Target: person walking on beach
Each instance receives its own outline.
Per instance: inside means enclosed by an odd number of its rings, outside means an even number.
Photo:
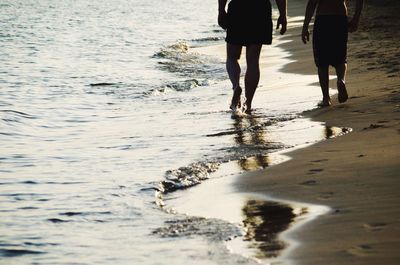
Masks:
[[[313,31],[313,50],[315,63],[318,69],[319,82],[322,90],[323,98],[318,105],[322,107],[326,107],[332,105],[329,93],[329,65],[335,68],[337,76],[338,102],[342,103],[347,101],[348,97],[345,81],[347,66],[347,50],[348,32],[354,32],[357,30],[362,9],[364,4],[364,0],[356,0],[356,8],[355,13],[352,19],[348,21],[348,14],[345,0],[309,0],[307,5],[306,10],[302,33],[302,40],[305,45],[310,40],[309,24],[313,16],[316,8],[316,14]]]
[[[273,27],[271,13],[271,4],[269,0],[233,0],[229,3],[227,13],[226,9],[227,0],[219,0],[219,8],[218,23],[222,28],[227,30],[226,40],[227,44],[227,53],[226,68],[233,87],[233,94],[230,107],[234,112],[242,110],[250,114],[252,107],[252,102],[260,77],[259,61],[261,49],[263,44],[271,45]],[[242,106],[240,99],[242,90],[240,86],[240,78],[241,70],[239,62],[243,46],[246,46],[246,60],[247,68],[245,76],[245,93],[246,101]],[[277,22],[277,29],[281,28],[280,34],[285,34],[287,27],[287,0],[276,0],[280,15]]]

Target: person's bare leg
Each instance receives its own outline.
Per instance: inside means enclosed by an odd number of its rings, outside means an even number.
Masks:
[[[226,67],[228,74],[229,77],[232,84],[233,91],[233,95],[230,108],[234,111],[239,104],[240,106],[240,98],[242,91],[240,87],[240,78],[241,70],[240,65],[238,61],[240,58],[242,50],[242,46],[238,45],[235,45],[227,43],[227,54]]]
[[[331,106],[331,101],[329,93],[329,66],[320,66],[319,68],[318,66],[318,71],[319,81],[322,92],[323,98],[322,100],[318,105],[321,107]]]
[[[334,68],[336,69],[337,79],[338,99],[339,102],[342,103],[346,102],[348,98],[348,95],[345,83],[345,80],[347,68],[347,64],[345,63],[343,64],[338,65]]]
[[[247,46],[246,51],[246,58],[247,68],[245,78],[245,84],[246,106],[246,113],[250,113],[252,106],[252,101],[257,87],[259,82],[260,76],[259,59],[262,46],[260,43],[255,45],[251,45]]]

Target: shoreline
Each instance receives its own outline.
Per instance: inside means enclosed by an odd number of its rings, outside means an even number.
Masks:
[[[304,115],[316,121],[323,121],[329,126],[352,127],[354,132],[338,138],[320,142],[311,146],[288,153],[292,160],[262,170],[243,174],[235,186],[239,192],[254,192],[278,198],[314,204],[325,204],[334,210],[296,231],[292,236],[303,243],[289,256],[299,264],[398,264],[400,256],[397,251],[400,247],[400,212],[398,208],[400,201],[398,193],[400,182],[398,178],[400,156],[398,151],[400,127],[400,92],[399,63],[392,58],[399,50],[397,45],[400,35],[389,30],[382,32],[382,27],[374,20],[390,14],[384,21],[393,31],[396,23],[395,10],[399,10],[399,4],[391,0],[381,4],[377,1],[372,1],[371,5],[366,8],[359,31],[349,37],[349,64],[348,79],[349,101],[339,105],[335,96],[333,107],[306,111]],[[296,33],[282,38],[295,40],[281,45],[290,52],[293,60],[283,71],[309,73],[305,68],[315,72],[315,82],[317,82],[316,69],[313,63],[311,47],[304,45],[297,39]],[[377,60],[371,60],[371,55],[382,56]],[[380,45],[380,38],[384,39],[387,46]],[[386,7],[389,2],[396,7]]]
[[[293,245],[284,249],[278,258],[271,261],[286,264],[374,264],[378,263],[395,264],[400,260],[396,251],[399,245],[399,214],[395,207],[400,204],[397,194],[399,186],[395,173],[399,171],[397,147],[400,141],[396,138],[400,132],[398,119],[395,114],[398,110],[398,74],[395,70],[398,65],[386,64],[387,72],[366,67],[370,62],[362,60],[364,54],[370,54],[371,49],[378,53],[377,48],[370,45],[370,38],[365,36],[365,28],[351,36],[349,46],[349,68],[348,81],[350,100],[343,104],[338,104],[335,96],[333,107],[320,109],[313,106],[311,110],[303,112],[303,116],[317,122],[323,122],[328,126],[352,127],[352,133],[333,139],[323,140],[315,144],[284,151],[292,159],[259,171],[232,174],[234,181],[228,177],[225,181],[211,179],[196,187],[190,189],[189,195],[185,194],[169,200],[169,206],[187,215],[234,221],[244,204],[238,198],[242,199],[246,196],[269,199],[282,203],[310,205],[324,205],[331,209],[324,215],[320,215],[311,222],[303,223],[299,229],[296,223],[278,235]],[[274,56],[261,58],[261,71],[267,72],[272,68],[284,74],[288,73],[308,77],[297,81],[319,91],[318,81],[312,55],[311,45],[302,45],[299,35],[299,17],[290,18],[297,26],[289,28],[288,34],[275,40],[276,46],[284,51],[283,56],[292,62],[280,65]],[[224,55],[223,45],[195,49],[207,55]],[[277,84],[275,79],[269,80],[266,74],[260,83],[260,88],[256,93],[265,93],[264,86],[268,88]],[[246,256],[246,247],[240,247],[234,253]],[[229,216],[221,217],[222,213],[217,210],[224,209],[229,214],[236,213],[235,217]],[[215,197],[210,191],[222,186],[229,186],[217,189],[221,194]],[[285,91],[278,88],[274,93],[278,94]],[[265,105],[255,102],[255,108]],[[214,201],[218,201],[219,209]],[[397,42],[393,39],[392,46]],[[363,41],[360,47],[360,37]],[[313,81],[309,79],[311,73]]]
[[[189,192],[184,191],[166,198],[167,203],[166,207],[172,212],[206,218],[223,220],[242,226],[249,217],[245,215],[243,209],[248,208],[252,200],[257,200],[260,208],[254,209],[250,216],[260,210],[263,215],[256,217],[265,220],[265,218],[276,218],[274,225],[282,227],[279,231],[271,235],[275,242],[270,248],[279,248],[265,252],[266,257],[259,260],[263,262],[289,262],[290,253],[299,245],[298,240],[293,240],[291,234],[319,216],[332,210],[320,203],[303,203],[299,201],[281,199],[258,193],[250,192],[236,192],[235,183],[246,170],[253,171],[258,170],[261,165],[255,160],[248,163],[255,163],[244,169],[237,160],[222,164],[210,179],[197,186],[190,188]],[[270,49],[266,48],[262,55],[262,68],[268,73],[260,84],[256,101],[267,100],[268,110],[262,109],[256,109],[255,114],[261,119],[248,127],[252,120],[251,116],[232,120],[233,123],[243,122],[243,125],[235,125],[237,130],[241,131],[242,135],[235,136],[241,138],[252,137],[275,141],[283,141],[284,146],[295,146],[267,154],[266,163],[270,166],[287,160],[286,155],[281,155],[295,149],[299,149],[316,142],[323,141],[331,137],[336,137],[349,132],[348,128],[327,127],[318,122],[312,122],[307,118],[297,117],[300,112],[316,107],[319,92],[313,85],[309,85],[313,79],[308,75],[287,73],[283,79],[280,73],[280,67],[292,61],[287,59],[291,54],[280,48],[280,42],[277,41]],[[264,243],[255,238],[245,241],[244,235],[234,240],[225,242],[229,249],[234,250],[232,254],[239,254],[252,260],[257,259],[253,254],[262,250],[250,246],[252,242],[256,245]],[[195,51],[205,55],[216,57],[224,56],[225,44],[210,46],[195,49]],[[282,121],[276,126],[270,126],[263,124],[272,117],[278,118],[283,105],[291,114],[296,116],[294,120]],[[300,207],[307,213],[297,214],[291,218],[285,217],[283,212],[278,211],[280,217],[274,216],[275,208],[270,209],[270,204],[277,204],[296,213]],[[263,128],[262,132],[252,132],[248,129],[253,126]],[[280,223],[280,218],[286,219],[285,223]],[[268,115],[268,112],[274,113],[277,117]],[[255,157],[248,157],[246,160],[258,159]],[[306,83],[299,88],[298,82]],[[256,107],[263,106],[263,103],[257,103]],[[283,96],[289,93],[293,94],[288,97]],[[292,93],[296,89],[301,92]],[[235,145],[244,144],[239,141]],[[286,246],[281,250],[281,244]],[[256,144],[251,141],[247,144]],[[261,154],[263,149],[258,150]]]

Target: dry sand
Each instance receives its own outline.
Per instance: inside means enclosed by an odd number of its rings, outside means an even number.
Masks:
[[[369,0],[364,11],[359,31],[351,35],[349,41],[349,68],[347,82],[350,98],[348,102],[340,105],[335,99],[332,107],[310,111],[304,114],[315,120],[325,122],[329,126],[351,127],[354,131],[344,136],[328,140],[288,154],[292,160],[267,169],[243,175],[237,184],[239,190],[245,192],[258,192],[278,198],[325,205],[332,207],[332,212],[319,218],[296,232],[294,237],[302,243],[291,257],[296,264],[394,264],[400,264],[400,80],[400,33],[398,23],[398,14],[400,14],[400,1]],[[286,39],[293,41],[282,46],[293,53],[294,62],[285,67],[285,71],[301,73],[317,73],[313,63],[311,45],[303,45],[300,40],[300,28],[291,28]],[[333,79],[331,87],[335,84]]]

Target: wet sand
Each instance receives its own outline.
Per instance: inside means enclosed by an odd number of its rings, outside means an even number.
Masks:
[[[349,36],[349,67],[347,81],[349,100],[342,105],[334,98],[332,107],[307,111],[304,115],[318,121],[326,122],[327,126],[351,127],[354,131],[344,136],[324,141],[306,148],[294,151],[288,154],[292,159],[281,164],[262,170],[242,175],[235,185],[240,192],[256,192],[276,198],[329,206],[332,211],[291,234],[292,237],[302,243],[289,257],[295,264],[399,264],[400,260],[400,182],[399,178],[400,166],[400,63],[399,32],[397,27],[400,4],[396,1],[388,1],[370,0],[365,8],[359,31]],[[287,36],[281,39],[292,40],[280,46],[292,53],[293,62],[281,69],[285,72],[308,73],[317,73],[313,62],[311,45],[303,45],[300,40],[300,28],[291,28]],[[332,79],[331,88],[337,83]],[[315,74],[315,82],[319,81]]]

